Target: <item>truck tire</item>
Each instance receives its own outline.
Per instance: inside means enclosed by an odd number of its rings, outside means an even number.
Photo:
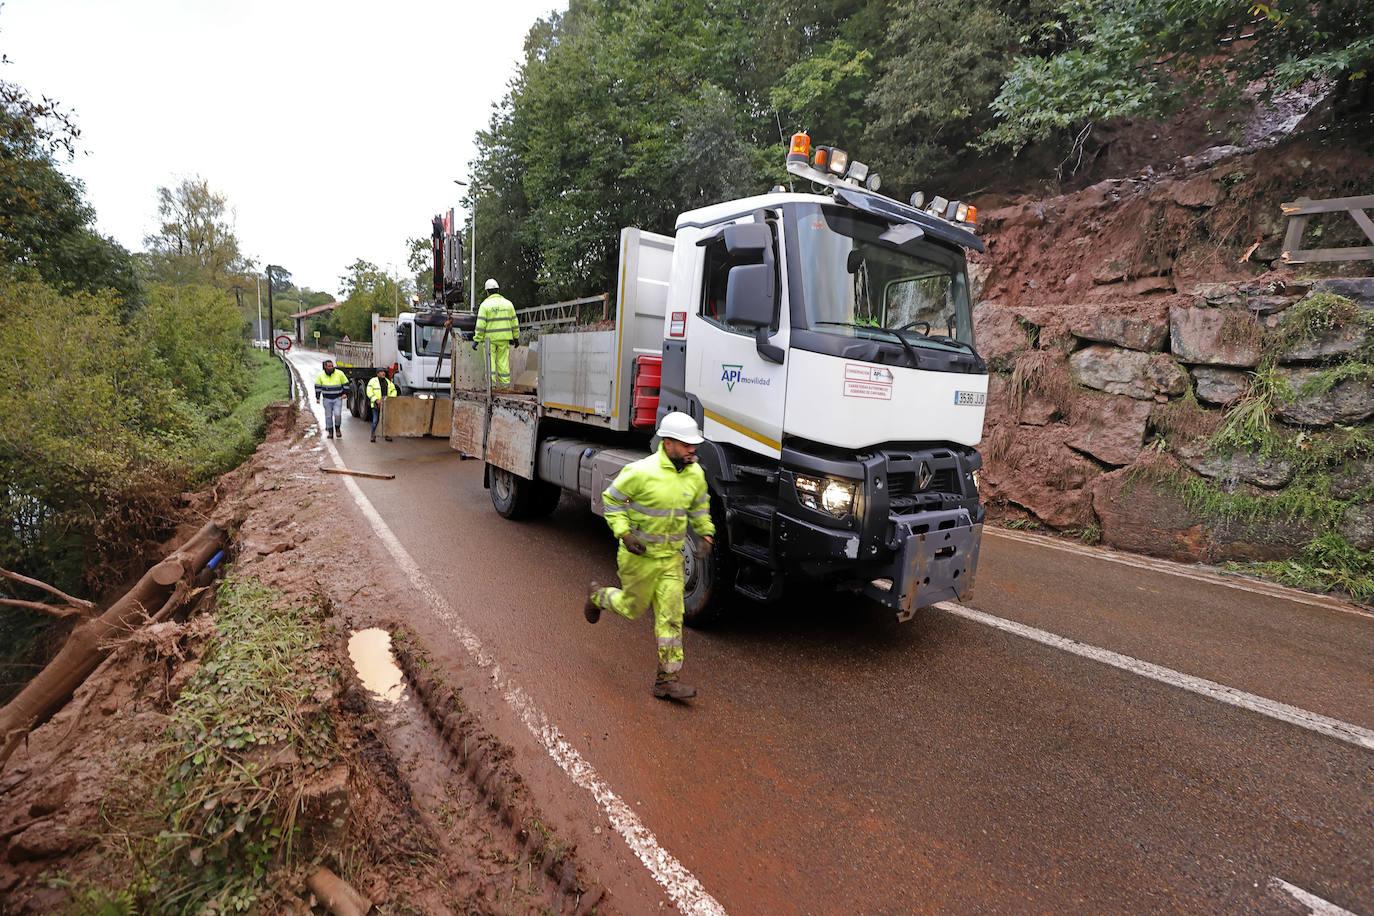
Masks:
[[[699,537],[690,529],[683,548],[684,564],[684,624],[694,628],[705,628],[720,619],[728,594],[732,591],[729,547],[723,517],[717,521],[712,550],[704,560],[698,559],[694,552]],[[718,513],[713,511],[713,519]]]
[[[358,416],[365,421],[370,422],[373,414],[373,409],[371,403],[364,395],[360,395],[358,399],[359,403],[359,412]]]
[[[346,402],[350,413],[353,417],[358,418],[361,414],[359,403],[360,399],[358,390],[355,382],[350,382],[347,388]]]
[[[521,520],[533,517],[538,502],[539,490],[538,484],[543,482],[531,481],[488,463],[487,468],[492,503],[498,514],[504,518],[512,520]]]
[[[555,511],[561,500],[562,490],[558,485],[540,480],[534,482],[534,497],[532,501],[530,517],[535,518],[545,517]]]

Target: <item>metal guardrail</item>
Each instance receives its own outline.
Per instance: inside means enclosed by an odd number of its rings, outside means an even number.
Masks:
[[[602,307],[602,321],[609,316],[609,294],[600,295],[515,310],[521,330],[550,328],[577,324],[583,306],[600,303]]]
[[[1364,211],[1374,207],[1374,195],[1318,200],[1303,198],[1280,205],[1288,221],[1281,259],[1286,263],[1302,263],[1348,261],[1374,259],[1374,223]],[[1314,214],[1347,212],[1364,233],[1371,245],[1335,248],[1302,249],[1301,244],[1308,221]]]

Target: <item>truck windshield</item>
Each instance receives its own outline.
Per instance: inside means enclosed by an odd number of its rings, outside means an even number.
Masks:
[[[942,247],[920,240],[903,241],[903,228],[835,205],[805,204],[798,210],[798,229],[803,293],[808,326],[818,332],[891,341],[897,334],[910,345],[964,350],[972,348],[972,319],[963,260]]]
[[[418,347],[419,355],[426,356],[438,356],[442,352],[441,347],[444,343],[443,326],[417,325]]]

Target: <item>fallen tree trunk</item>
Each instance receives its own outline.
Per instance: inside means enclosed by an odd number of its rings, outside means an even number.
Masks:
[[[78,624],[59,653],[0,713],[0,770],[30,731],[55,714],[108,654],[115,639],[158,611],[185,599],[197,574],[223,545],[225,534],[210,522],[167,558],[148,571],[135,586],[100,616]]]

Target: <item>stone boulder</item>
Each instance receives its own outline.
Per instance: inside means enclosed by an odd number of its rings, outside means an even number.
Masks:
[[[1250,375],[1242,370],[1214,367],[1199,366],[1192,368],[1191,373],[1198,399],[1213,404],[1228,406],[1237,402],[1246,394],[1250,385]]]
[[[1061,529],[1086,527],[1093,522],[1090,484],[1101,472],[1095,464],[1069,447],[1066,440],[1071,432],[1063,424],[1044,427],[1000,427],[994,435],[1003,443],[997,448],[989,447],[982,479],[982,495],[988,503],[1005,502],[1020,506],[1047,525]]]
[[[1362,551],[1374,551],[1374,505],[1364,504],[1349,507],[1344,514],[1338,529],[1339,533],[1352,547]]]
[[[1361,461],[1351,461],[1332,471],[1330,477],[1330,491],[1332,496],[1338,499],[1348,499],[1374,481],[1374,458]]]
[[[1275,404],[1274,411],[1278,417],[1289,424],[1309,426],[1327,426],[1337,423],[1358,423],[1374,415],[1374,386],[1364,379],[1344,379],[1325,393],[1302,394],[1303,387],[1321,371],[1316,369],[1280,369],[1275,371],[1290,387],[1293,397],[1289,400],[1281,400]]]
[[[1128,303],[1123,305],[1108,307],[1090,307],[1069,320],[1069,329],[1075,336],[1091,341],[1112,344],[1125,348],[1149,352],[1161,351],[1169,336],[1169,323],[1167,310],[1162,304]]]
[[[1295,469],[1291,462],[1276,458],[1265,457],[1254,453],[1239,453],[1223,456],[1180,450],[1180,457],[1189,467],[1202,476],[1215,481],[1228,490],[1232,490],[1241,484],[1250,484],[1268,489],[1277,489],[1285,486],[1293,480]]]
[[[1369,327],[1361,324],[1351,324],[1326,330],[1297,342],[1279,356],[1280,363],[1315,362],[1356,354],[1370,338],[1371,332]]]
[[[1014,310],[1001,306],[993,301],[978,304],[973,313],[974,338],[979,355],[994,369],[1005,369],[1017,354],[1031,347],[1030,338],[1022,319]]]
[[[1096,343],[1073,354],[1069,359],[1070,374],[1076,382],[1086,387],[1143,400],[1172,397],[1184,394],[1188,387],[1187,376],[1179,366],[1165,354],[1149,354],[1135,350],[1127,350]]]
[[[1130,464],[1139,457],[1152,406],[1147,402],[1121,396],[1109,397],[1093,397],[1083,396],[1075,407],[1074,418],[1066,444],[1104,463],[1118,467]]]
[[[1359,278],[1328,278],[1315,281],[1312,285],[1313,292],[1326,292],[1356,301],[1366,306],[1374,306],[1374,277],[1363,277]]]
[[[1103,544],[1119,549],[1186,562],[1217,563],[1231,561],[1262,562],[1290,558],[1315,536],[1311,524],[1301,520],[1242,520],[1199,516],[1190,510],[1176,490],[1137,473],[1135,468],[1125,468],[1099,476],[1092,484],[1092,507],[1100,521]]]
[[[1170,341],[1172,354],[1181,362],[1198,364],[1249,367],[1255,366],[1259,362],[1262,336],[1262,331],[1249,314],[1229,309],[1200,308],[1185,306],[1173,306],[1170,310]]]

